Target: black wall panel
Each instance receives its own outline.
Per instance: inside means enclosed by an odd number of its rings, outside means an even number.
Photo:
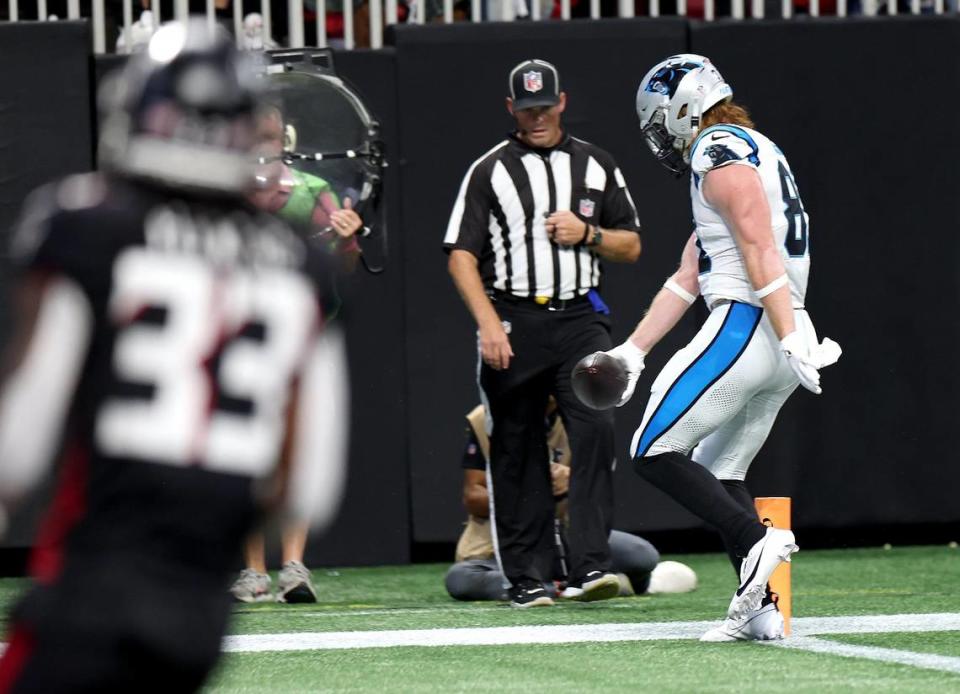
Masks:
[[[13,24],[0,22],[0,228],[5,234],[17,216],[25,196],[34,188],[56,177],[89,170],[92,164],[91,125],[91,90],[89,72],[90,31],[85,22],[64,22],[50,23],[24,22]]]
[[[91,125],[90,36],[88,26],[82,22],[37,23],[25,22],[15,24],[0,22],[0,247],[6,248],[11,228],[18,216],[26,196],[36,187],[52,179],[89,170],[92,164]],[[2,542],[10,544],[25,545],[29,543],[38,511],[32,508],[15,518]],[[10,331],[10,318],[7,295],[9,279],[4,271],[0,271],[0,344],[5,344]]]
[[[89,59],[90,34],[84,22],[29,23],[0,23],[0,244],[5,247],[10,227],[15,221],[26,195],[36,187],[56,177],[88,170],[92,164]],[[8,333],[9,325],[6,296],[8,279],[0,271],[0,344]]]
[[[385,273],[373,276],[358,267],[343,287],[351,379],[352,417],[348,483],[340,514],[325,534],[309,544],[307,560],[313,565],[408,563],[410,556],[410,519],[405,396],[406,384],[404,344],[399,338],[403,333],[403,285],[400,211],[399,168],[395,165],[398,136],[397,100],[394,51],[388,49],[380,52],[364,51],[338,53],[335,58],[338,73],[352,84],[380,121],[390,160],[385,183],[386,226],[378,229],[375,235],[361,241],[372,263],[385,265]],[[388,255],[383,257],[381,241],[386,232]]]

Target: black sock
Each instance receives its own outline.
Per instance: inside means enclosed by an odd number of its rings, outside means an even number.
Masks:
[[[746,486],[745,482],[740,480],[720,480],[728,495],[742,508],[749,513],[756,515],[753,498]],[[727,543],[724,537],[724,542],[726,551],[739,581],[740,572],[740,568],[742,561],[742,557],[738,556],[733,546]]]
[[[759,521],[755,513],[748,512],[728,494],[721,482],[708,470],[681,453],[670,452],[659,455],[634,459],[634,469],[642,477],[666,493],[688,510],[718,530],[723,537],[726,546],[732,547],[737,556],[746,556],[752,546],[764,536],[766,529]]]

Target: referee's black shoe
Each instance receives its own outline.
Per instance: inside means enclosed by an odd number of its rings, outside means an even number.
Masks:
[[[555,603],[541,582],[530,579],[524,579],[517,582],[509,591],[511,602],[511,607],[520,608],[553,606]]]
[[[583,580],[571,582],[559,596],[563,598],[586,602],[609,599],[619,596],[620,582],[615,573],[594,570],[587,573]]]

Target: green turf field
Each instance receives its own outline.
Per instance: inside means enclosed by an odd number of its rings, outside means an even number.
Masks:
[[[736,581],[724,556],[713,554],[666,557],[687,563],[699,573],[700,587],[691,594],[633,597],[591,604],[565,603],[552,608],[519,610],[492,603],[459,603],[448,598],[443,589],[444,565],[318,570],[314,575],[321,601],[314,605],[265,604],[237,607],[221,665],[207,687],[209,692],[548,692],[769,692],[960,692],[960,551],[941,546],[866,550],[803,551],[793,562],[794,636],[776,645],[754,643],[700,644],[695,638],[723,615]],[[0,601],[7,603],[24,585],[23,581],[0,581]]]

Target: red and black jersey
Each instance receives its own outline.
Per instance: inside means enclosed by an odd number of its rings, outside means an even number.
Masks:
[[[65,463],[62,488],[38,544],[38,578],[52,578],[61,569],[58,549],[63,541],[67,559],[155,564],[172,575],[180,571],[220,585],[255,517],[257,483],[273,474],[287,436],[288,407],[319,335],[330,296],[330,265],[322,254],[276,219],[227,199],[169,197],[169,193],[94,174],[73,177],[35,193],[14,236],[14,261],[27,273],[48,273],[63,290],[60,311],[57,330],[34,332],[51,342],[51,352],[74,349],[80,367],[73,383],[65,384],[62,423],[46,432],[22,432],[27,439],[37,433],[58,436]]]

